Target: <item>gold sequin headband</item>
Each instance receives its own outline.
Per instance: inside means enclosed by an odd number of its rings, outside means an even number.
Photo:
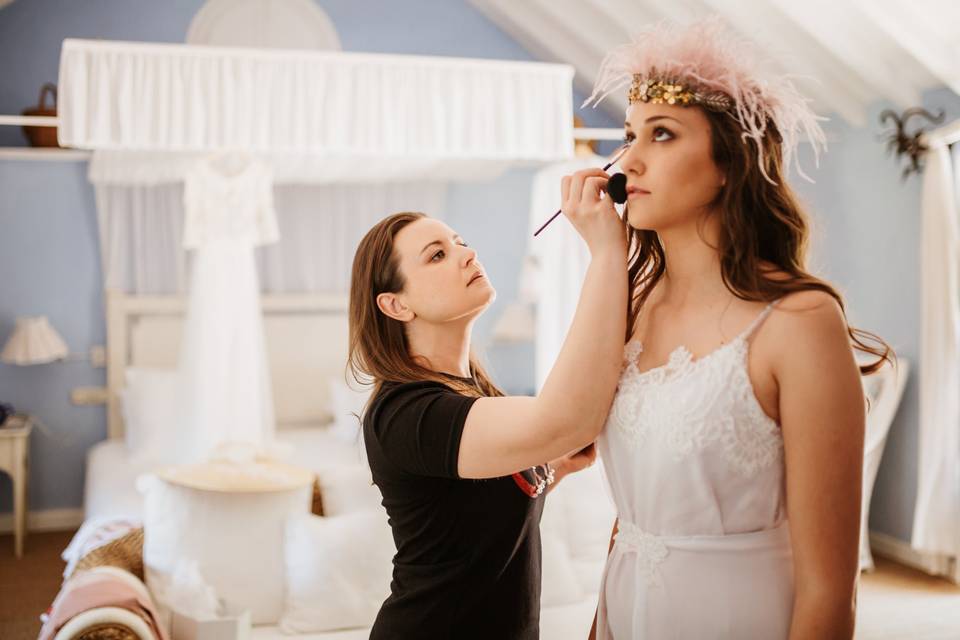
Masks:
[[[714,111],[725,111],[733,106],[733,100],[727,95],[721,92],[701,93],[687,87],[682,81],[676,80],[645,77],[641,74],[635,73],[628,92],[628,100],[631,105],[640,102],[686,106],[691,105],[699,105]]]

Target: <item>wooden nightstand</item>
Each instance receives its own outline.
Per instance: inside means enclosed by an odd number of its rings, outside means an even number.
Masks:
[[[22,557],[24,538],[26,534],[27,494],[29,467],[29,436],[34,424],[30,416],[17,414],[8,418],[0,430],[0,471],[4,471],[11,476],[13,489],[15,549],[15,557]]]

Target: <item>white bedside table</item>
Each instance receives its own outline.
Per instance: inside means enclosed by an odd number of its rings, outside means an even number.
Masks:
[[[27,415],[18,414],[9,417],[0,430],[0,469],[12,477],[14,513],[15,557],[22,557],[23,549],[23,541],[26,534],[27,494],[29,467],[29,436],[33,426],[32,419]]]

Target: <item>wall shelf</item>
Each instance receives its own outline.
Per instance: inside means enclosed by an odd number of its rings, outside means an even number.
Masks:
[[[58,148],[20,147],[0,147],[0,160],[30,160],[53,161],[85,161],[89,159],[92,152],[85,150]]]

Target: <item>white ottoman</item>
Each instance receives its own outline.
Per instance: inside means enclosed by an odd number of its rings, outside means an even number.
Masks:
[[[203,579],[232,610],[250,610],[252,624],[276,624],[282,615],[284,590],[284,565],[283,542],[285,521],[290,515],[310,512],[314,474],[308,470],[272,462],[239,463],[212,462],[170,468],[140,478],[137,485],[144,496],[144,560],[146,581],[159,605],[166,610],[168,606],[167,596],[179,563],[195,562]]]

